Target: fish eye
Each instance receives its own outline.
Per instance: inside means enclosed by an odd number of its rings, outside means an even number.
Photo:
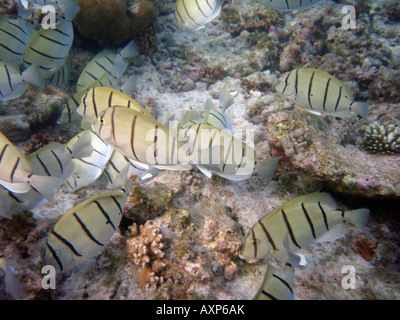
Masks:
[[[99,118],[99,122],[102,124],[104,124],[104,122],[105,122],[103,118],[101,118],[103,117]]]
[[[255,239],[252,241],[253,245],[258,245],[260,241],[257,239]]]

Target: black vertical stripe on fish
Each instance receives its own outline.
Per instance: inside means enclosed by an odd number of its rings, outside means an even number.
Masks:
[[[113,179],[112,181],[110,174],[106,168],[104,171],[104,172],[109,180],[111,184],[112,182],[113,184]]]
[[[51,151],[51,152],[57,161],[59,165],[61,173],[62,175],[63,173],[63,167],[62,163],[56,153],[52,150]]]
[[[66,33],[59,29],[51,29],[51,30],[59,33],[67,37],[71,37],[71,35]]]
[[[278,300],[276,297],[269,293],[264,290],[262,290],[262,293],[268,297],[272,300]]]
[[[320,202],[318,202],[318,205],[320,209],[323,216],[325,226],[327,230],[328,231],[329,231],[329,227],[326,213],[323,208]]]
[[[114,64],[112,60],[107,56],[104,56],[110,63],[111,64],[113,65]]]
[[[9,196],[14,199],[17,203],[21,203],[24,201],[22,201],[16,197],[14,193],[7,189]]]
[[[86,115],[86,111],[87,107],[86,101],[89,91],[87,91],[82,100],[83,104],[84,104],[84,108],[83,115]]]
[[[223,119],[223,115],[218,111],[217,110],[213,110],[218,113],[222,116],[222,119],[219,117],[214,113],[209,113],[216,118],[216,119],[220,121],[223,126],[226,127],[226,123]]]
[[[68,46],[71,44],[65,44],[56,40],[46,36],[42,34],[38,35],[42,38],[43,38],[51,42],[58,44],[62,46]]]
[[[119,175],[120,171],[110,159],[109,164],[111,164],[112,167]]]
[[[311,101],[311,96],[313,80],[314,78],[315,72],[313,72],[311,77],[309,86],[308,95],[308,100],[310,108],[313,109]]]
[[[257,255],[257,241],[255,237],[254,229],[253,228],[251,229],[253,242],[254,250],[254,256],[256,259]]]
[[[113,92],[111,92],[109,96],[108,102],[108,106],[111,107],[112,106],[112,102]]]
[[[132,123],[131,136],[131,142],[130,140],[131,148],[132,152],[136,159],[136,160],[140,162],[140,161],[137,156],[134,149],[134,138],[135,128],[137,116],[135,115],[134,119]]]
[[[288,0],[285,0],[287,8],[290,9],[289,5]]]
[[[324,96],[323,106],[323,110],[326,111],[326,102],[328,94],[329,87],[331,79],[330,77],[327,82]]]
[[[75,160],[80,161],[84,163],[95,167],[99,169],[103,169],[101,167],[97,166],[97,165],[85,160],[81,159],[82,158],[78,158]]]
[[[158,132],[158,125],[155,126],[154,139],[154,152],[155,164],[158,164],[157,159],[157,148]]]
[[[0,164],[1,162],[3,157],[9,145],[10,144],[6,144],[3,148],[3,149],[0,155]]]
[[[98,208],[102,213],[106,219],[107,220],[106,224],[110,224],[113,229],[116,230],[116,228],[107,212],[106,212],[102,206],[98,201],[94,201],[94,202],[97,206]]]
[[[115,108],[112,109],[111,120],[111,127],[113,140],[114,142],[116,141],[115,134]]]
[[[285,84],[284,89],[283,89],[282,93],[283,95],[286,89],[287,89],[288,83],[288,79],[291,74],[290,72],[289,72],[285,79]]]
[[[6,30],[2,29],[0,29],[0,31],[1,31],[12,37],[21,43],[21,44],[26,45],[26,43],[24,42],[16,36]]]
[[[69,186],[72,190],[73,188],[73,187],[67,179],[66,182]]]
[[[31,50],[36,53],[47,58],[57,60],[61,60],[66,58],[64,57],[54,57],[42,52],[38,50],[33,48],[34,47],[30,47]]]
[[[91,77],[96,81],[98,80],[98,78],[86,70],[85,73],[89,75]]]
[[[26,30],[24,30],[19,26],[15,24],[8,20],[7,23],[17,28],[23,32],[24,34],[28,34],[24,31]]]
[[[228,151],[224,160],[223,169],[222,167],[222,172],[224,172],[226,164],[227,164],[227,162],[230,151],[231,150],[234,137],[232,135],[232,139],[231,139],[229,144]],[[225,153],[225,148],[224,151]]]
[[[48,242],[47,240],[46,242],[46,246],[49,250],[50,251],[52,256],[57,263],[59,267],[60,271],[63,271],[63,266],[59,258],[57,253],[51,246]]]
[[[267,230],[263,223],[262,223],[260,219],[259,223],[263,230],[266,235],[267,238],[269,243],[270,243],[274,250],[278,250],[277,249],[273,240],[270,234]]]
[[[171,155],[170,164],[174,164],[174,155],[175,151],[176,137],[173,137],[173,142],[171,150]]]
[[[192,150],[191,151],[189,154],[189,155],[193,155],[192,154],[194,151],[196,144],[198,135],[201,125],[198,125],[195,136],[193,141],[194,141]]]
[[[2,47],[8,51],[16,55],[18,55],[22,56],[23,54],[24,53],[20,53],[13,50],[5,45],[1,43],[0,42],[0,47]]]
[[[187,15],[196,25],[200,26],[200,24],[195,21],[193,17],[191,17],[187,9],[185,2],[185,0],[182,0],[182,3],[184,8]]]
[[[96,65],[97,65],[106,72],[111,75],[112,75],[111,72],[97,61],[95,61]]]
[[[19,156],[15,164],[11,173],[10,178],[11,183],[13,183],[13,177],[19,164],[20,160]]]
[[[112,199],[118,208],[121,214],[123,213],[123,210],[120,204],[114,196],[111,196]]]
[[[73,213],[73,215],[77,221],[81,226],[83,230],[90,239],[98,245],[103,247],[104,245],[94,238],[94,237],[90,232],[89,230],[83,222],[78,216],[76,213]]]
[[[314,239],[316,239],[316,236],[314,227],[311,219],[304,205],[304,203],[301,203],[301,205],[303,212],[310,227],[311,231],[312,234]]]
[[[335,108],[335,112],[336,111],[339,105],[341,99],[342,93],[342,88],[340,85],[339,92],[339,93]]]
[[[95,94],[95,88],[93,88],[92,93],[92,97],[93,107],[96,118],[98,118],[97,108]]]
[[[46,166],[40,158],[38,154],[37,153],[36,157],[43,169],[48,176],[52,176],[51,175]]]
[[[204,13],[200,7],[199,2],[198,4],[198,0],[195,0],[196,3],[198,8],[203,15],[204,17],[208,18],[208,16]]]
[[[178,14],[179,19],[182,24],[186,24],[185,23],[180,14],[178,10],[176,10],[174,15],[176,20],[178,20],[177,17]]]
[[[74,253],[74,255],[78,256],[82,256],[74,247],[68,240],[63,237],[58,233],[53,230],[51,232],[52,236],[53,235],[65,245]]]
[[[209,4],[208,0],[206,0],[206,2],[212,11],[213,10],[214,10],[210,4]]]
[[[295,84],[295,93],[298,94],[298,69],[296,69],[296,73]]]
[[[288,288],[291,293],[292,295],[293,293],[293,291],[289,284],[283,279],[277,275],[275,274],[273,274],[273,277],[277,279]]]
[[[300,249],[301,249],[301,247],[297,242],[294,236],[294,234],[289,222],[285,213],[283,209],[282,208],[281,212],[284,219],[284,221],[288,230],[289,234],[294,245]]]
[[[342,211],[341,216],[343,219],[344,224],[346,222],[345,217],[345,211]]]

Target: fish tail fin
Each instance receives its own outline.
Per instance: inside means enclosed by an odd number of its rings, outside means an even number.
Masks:
[[[4,257],[0,257],[0,267],[5,273],[5,280],[6,292],[13,296],[14,299],[23,299],[26,295],[24,288],[18,280],[14,272],[11,267],[8,266],[6,262]]]
[[[114,66],[113,75],[114,76],[118,79],[120,78],[125,71],[128,65],[128,63],[121,55],[117,55],[114,59],[113,64],[114,62]]]
[[[80,7],[77,2],[77,0],[65,0],[60,6],[60,7],[64,14],[64,17],[68,20],[72,20],[77,13],[78,12],[80,11]]]
[[[255,166],[255,171],[259,174],[266,180],[270,180],[272,177],[275,171],[277,165],[281,157],[276,157],[278,158],[266,159],[268,160],[257,161],[256,168]]]
[[[366,102],[355,102],[351,105],[351,109],[354,113],[355,112],[361,116],[361,117],[366,118],[368,111],[369,104]]]
[[[230,93],[224,90],[222,90],[219,94],[219,99],[222,110],[224,111],[234,103],[234,99]]]
[[[62,181],[62,179],[57,177],[41,176],[36,175],[32,175],[31,177],[30,175],[28,182],[31,186],[33,188],[44,197],[49,201],[50,201],[54,198],[55,194],[55,189],[56,189],[61,185]]]
[[[370,211],[368,210],[370,209],[363,208],[344,212],[344,218],[362,230],[365,231],[365,227],[367,223]]]
[[[32,84],[41,88],[45,87],[44,86],[43,78],[36,64],[33,64],[23,71],[22,76],[22,80],[25,82]]]
[[[89,130],[82,135],[78,138],[77,142],[69,149],[71,149],[73,158],[78,158],[78,159],[91,156],[91,155],[93,151],[93,147],[91,143],[91,136]]]
[[[119,53],[124,59],[128,58],[132,58],[137,56],[139,55],[139,51],[137,46],[134,40],[131,40]]]

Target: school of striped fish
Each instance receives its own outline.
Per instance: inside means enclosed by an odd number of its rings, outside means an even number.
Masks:
[[[189,170],[196,168],[209,178],[215,175],[234,181],[246,180],[256,173],[268,181],[273,175],[280,158],[256,160],[256,151],[246,142],[232,135],[232,120],[225,112],[234,102],[230,93],[222,90],[219,95],[219,107],[208,99],[202,112],[187,111],[179,122],[176,132],[154,118],[152,114],[124,92],[119,80],[127,68],[129,59],[139,55],[136,45],[133,40],[120,50],[114,51],[109,49],[99,52],[82,71],[76,83],[76,91],[63,106],[59,123],[69,123],[78,119],[81,123],[81,131],[66,144],[52,143],[27,156],[23,156],[7,137],[0,131],[0,217],[10,218],[15,214],[53,200],[57,189],[63,185],[70,193],[94,183],[102,174],[106,177],[108,190],[80,203],[64,214],[51,230],[46,242],[44,257],[46,263],[54,266],[60,273],[92,261],[117,230],[122,218],[124,205],[130,192],[131,182],[128,177],[133,174],[147,180],[161,170]],[[267,267],[264,280],[254,298],[263,300],[294,299],[294,272],[301,258],[295,252],[309,245],[333,240],[343,236],[345,224],[351,223],[363,230],[367,222],[369,209],[341,210],[331,195],[325,192],[317,192],[298,197],[277,208],[255,223],[245,236],[239,257],[245,260],[266,259]],[[71,68],[68,56],[73,40],[72,18],[79,9],[76,0],[55,1],[21,0],[19,17],[0,17],[0,101],[14,99],[22,95],[28,86],[41,87],[48,84],[64,88]],[[351,89],[332,75],[316,69],[299,68],[282,75],[276,88],[277,92],[303,109],[321,116],[349,117],[353,112],[366,118],[368,103],[355,101]],[[174,15],[177,26],[185,31],[196,31],[203,28],[220,14],[222,5],[220,0],[177,0]],[[35,32],[32,24],[25,18],[30,7],[42,7],[49,4],[58,6],[64,14],[53,29],[41,29]],[[270,1],[258,0],[264,5],[275,10],[286,11],[306,8],[319,2],[298,0]],[[0,267],[5,270],[7,289],[16,299],[25,296],[4,258],[0,258]],[[276,257],[284,266],[279,269],[270,263]]]

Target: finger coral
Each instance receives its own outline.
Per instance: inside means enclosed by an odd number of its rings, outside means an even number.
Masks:
[[[158,225],[154,220],[149,220],[143,225],[138,226],[134,224],[129,228],[131,237],[127,241],[128,251],[133,262],[141,268],[137,274],[137,278],[139,286],[142,290],[146,289],[155,290],[160,289],[162,297],[169,298],[168,290],[172,282],[172,275],[170,263],[168,259],[164,257],[163,247],[164,247],[162,236]]]
[[[391,155],[396,153],[400,153],[400,127],[393,124],[380,124],[378,122],[370,123],[366,130],[363,138],[356,143],[364,150],[369,153],[373,153],[379,155]]]

